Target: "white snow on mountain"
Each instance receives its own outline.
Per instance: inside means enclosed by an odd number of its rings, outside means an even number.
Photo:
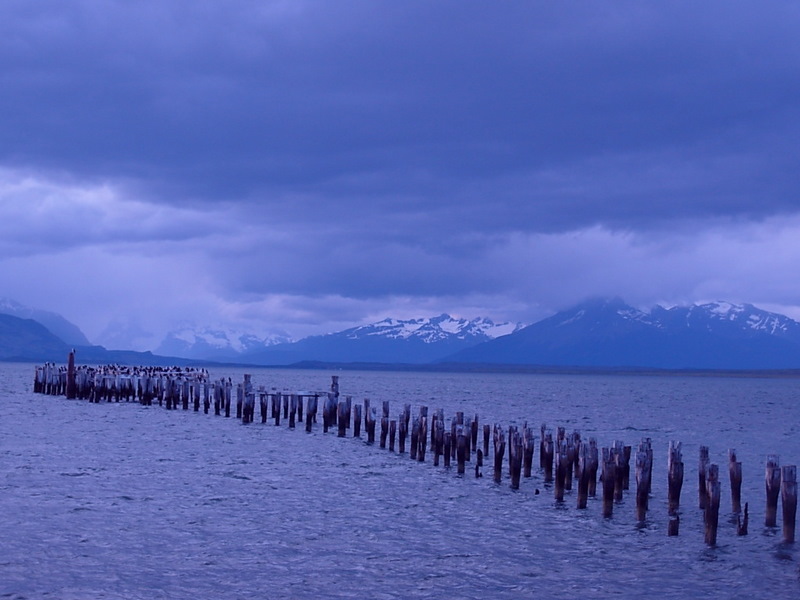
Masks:
[[[389,339],[401,339],[418,338],[427,343],[433,343],[450,338],[462,339],[475,338],[488,340],[514,332],[525,325],[518,323],[501,323],[497,324],[486,318],[477,318],[470,320],[462,318],[456,319],[445,313],[436,317],[401,320],[388,318],[372,324],[356,327],[341,333],[349,339],[357,339],[367,336],[377,336]]]

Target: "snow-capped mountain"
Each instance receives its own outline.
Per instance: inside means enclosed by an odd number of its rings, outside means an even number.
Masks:
[[[786,316],[768,312],[747,304],[738,305],[722,301],[696,305],[667,308],[657,306],[647,312],[631,307],[618,298],[590,300],[538,322],[511,335],[457,353],[444,360],[456,362],[526,364],[562,366],[680,368],[703,369],[773,369],[800,368],[800,324]]]
[[[220,327],[209,327],[193,328],[188,326],[169,332],[155,350],[155,354],[185,358],[219,361],[237,361],[242,355],[259,351],[274,345],[291,342],[289,336],[282,333],[258,335],[230,328]]]
[[[453,338],[465,340],[477,339],[484,341],[512,333],[523,326],[519,323],[515,324],[509,323],[496,324],[488,318],[478,318],[471,320],[462,318],[456,319],[447,314],[442,314],[436,317],[405,320],[399,320],[388,318],[372,324],[352,328],[335,335],[344,335],[349,339],[357,339],[369,336],[380,336],[389,339],[402,339],[417,338],[426,343],[435,343]]]
[[[287,364],[302,361],[387,363],[412,363],[417,364],[431,362],[453,353],[513,332],[521,328],[523,324],[505,323],[496,324],[488,318],[465,319],[443,314],[436,317],[402,320],[388,318],[375,323],[355,327],[336,333],[309,337],[290,344],[279,344],[258,352],[246,353],[246,361],[258,364]]]

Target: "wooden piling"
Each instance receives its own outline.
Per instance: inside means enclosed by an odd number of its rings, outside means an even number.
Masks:
[[[572,468],[568,453],[568,441],[562,436],[557,441],[557,445],[555,451],[555,470],[554,497],[557,502],[563,502],[564,496],[564,492],[566,488],[566,480],[572,476]]]
[[[784,542],[789,543],[794,543],[795,539],[795,526],[797,507],[797,469],[795,465],[786,465],[782,467],[781,496],[783,527],[783,534]]]
[[[346,437],[346,418],[347,406],[346,401],[340,400],[338,404],[337,411],[338,409],[337,422],[338,430],[337,435],[341,438]]]
[[[67,380],[66,387],[66,399],[76,399],[76,383],[75,356],[75,352],[71,351],[68,355]]]
[[[389,401],[383,401],[382,404],[381,429],[380,432],[380,448],[386,448],[386,443],[388,435],[389,429],[389,422],[390,406]]]
[[[288,411],[289,426],[290,430],[295,428],[297,411],[297,394],[290,394],[287,398],[285,395],[285,406]]]
[[[509,456],[510,480],[510,487],[515,490],[519,489],[521,472],[523,459],[523,438],[517,427],[513,427],[509,432],[509,438],[508,442],[510,451]]]
[[[365,424],[365,428],[367,433],[367,442],[370,444],[374,444],[375,440],[375,433],[377,418],[377,412],[375,407],[369,407],[369,411],[366,411],[367,406],[365,404],[365,419],[367,419]]]
[[[765,526],[770,527],[777,527],[777,507],[781,484],[781,472],[779,464],[779,457],[776,455],[768,455],[765,470],[766,497],[765,518]]]
[[[680,503],[680,498],[684,474],[684,465],[682,461],[681,442],[670,441],[669,445],[668,456],[668,515],[673,516],[678,515]],[[677,525],[675,535],[677,535]]]
[[[486,424],[483,427],[483,454],[486,458],[489,454],[489,445],[490,439],[491,429],[490,425]]]
[[[707,493],[705,513],[704,517],[705,525],[705,543],[710,546],[716,545],[720,498],[719,467],[715,464],[710,464],[706,474],[706,483]]]
[[[456,425],[457,436],[456,440],[457,452],[457,473],[462,476],[465,472],[466,446],[466,437],[463,425]]]
[[[741,512],[741,496],[742,474],[742,463],[737,460],[736,449],[728,449],[729,463],[729,474],[731,490],[731,501],[732,511],[735,515]]]
[[[418,440],[419,446],[417,453],[417,460],[424,463],[426,454],[428,421],[428,406],[421,406],[419,416],[419,436]]]
[[[477,413],[471,423],[471,450],[477,452],[478,448],[477,443],[478,445],[479,421]]]
[[[493,429],[494,455],[494,481],[499,484],[501,482],[503,459],[505,452],[505,435],[501,427],[495,425]]]
[[[594,437],[590,437],[588,447],[588,459],[586,471],[587,485],[587,493],[589,497],[596,497],[596,490],[597,474],[599,466],[599,461],[597,441]]]
[[[398,423],[398,437],[399,453],[405,453],[405,445],[408,432],[408,426],[405,417],[405,412],[401,414]]]
[[[739,536],[748,535],[748,523],[749,519],[748,508],[748,503],[745,503],[743,516],[741,515],[737,515],[737,533]]]
[[[636,501],[637,519],[640,523],[645,521],[647,512],[652,470],[652,450],[650,446],[650,440],[640,442],[635,459],[635,478],[637,487],[636,494]]]
[[[534,438],[533,431],[528,428],[526,423],[523,429],[522,437],[523,449],[523,475],[526,479],[532,477],[532,465],[534,450]]]
[[[389,424],[389,450],[394,453],[395,447],[395,442],[397,430],[397,420],[391,420]]]
[[[578,455],[578,462],[579,468],[577,494],[577,509],[587,509],[588,499],[589,475],[591,458],[590,453],[590,448],[589,444],[581,444]]]
[[[553,467],[555,451],[554,441],[552,438],[552,433],[548,431],[544,435],[543,442],[541,448],[541,453],[544,476],[544,482],[548,483],[553,481]]]
[[[412,422],[412,426],[410,440],[410,445],[409,456],[411,460],[417,460],[417,453],[419,445],[419,437],[420,427],[419,420],[416,416]]]
[[[353,417],[354,415],[353,424],[353,437],[360,437],[361,433],[362,411],[362,405],[356,403],[353,407]]]
[[[623,499],[624,482],[626,466],[625,455],[625,446],[623,442],[616,440],[611,450],[612,457],[615,461],[616,466],[615,473],[614,500],[620,503]]]
[[[451,453],[452,437],[450,431],[443,433],[443,444],[444,452],[443,450],[444,464],[444,468],[450,468],[451,462]]]
[[[705,509],[707,496],[706,475],[709,463],[709,448],[706,446],[699,446],[698,479],[698,491],[699,509]]]
[[[603,458],[602,467],[603,502],[602,513],[604,518],[611,518],[613,511],[613,507],[617,477],[617,464],[616,457],[612,456],[611,449],[603,447],[602,452]]]

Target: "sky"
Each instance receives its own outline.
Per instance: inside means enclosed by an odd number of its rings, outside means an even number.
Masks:
[[[637,308],[720,300],[750,303],[800,319],[800,4],[793,2],[649,2],[451,1],[159,0],[119,1],[4,0],[0,5],[0,296],[61,314],[78,325],[92,342],[112,348],[153,349],[167,332],[178,327],[230,326],[267,335],[280,332],[298,338],[380,320],[449,314],[530,323],[592,296],[619,296]]]

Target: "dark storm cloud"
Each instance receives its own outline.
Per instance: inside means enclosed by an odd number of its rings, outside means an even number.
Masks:
[[[796,140],[800,132],[798,10],[793,4],[671,3],[667,5],[564,3],[485,3],[369,2],[218,3],[7,2],[0,9],[1,76],[0,162],[73,173],[89,178],[126,178],[156,202],[243,201],[286,225],[312,218],[322,222],[353,216],[347,228],[364,236],[389,215],[427,235],[447,214],[452,228],[537,231],[567,230],[602,223],[615,227],[639,227],[676,219],[725,215],[754,217],[797,210],[799,185]],[[379,227],[390,235],[398,231],[390,222]]]

